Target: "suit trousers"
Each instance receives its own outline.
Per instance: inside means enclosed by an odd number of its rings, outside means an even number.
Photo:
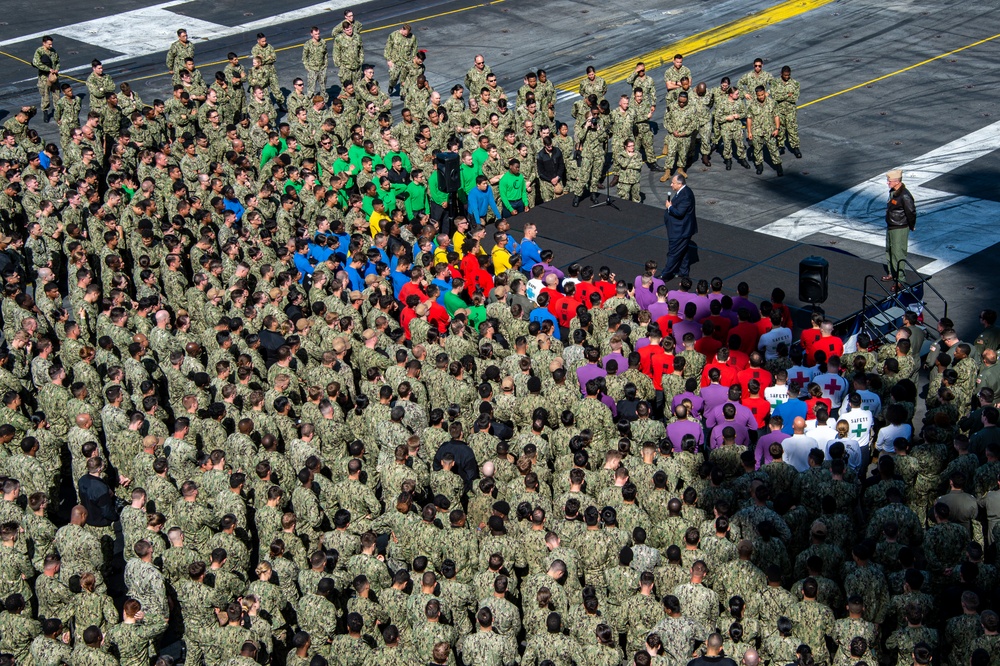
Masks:
[[[690,271],[690,261],[689,250],[692,236],[683,236],[669,239],[668,253],[664,274],[669,275],[688,276]]]

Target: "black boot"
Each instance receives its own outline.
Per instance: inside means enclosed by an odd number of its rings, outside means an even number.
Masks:
[[[590,198],[591,202],[593,203],[597,203],[599,198],[599,193],[591,193]]]
[[[785,149],[784,147],[780,147],[779,150],[779,155],[784,155],[785,153]]]
[[[791,149],[792,154],[797,158],[801,158],[802,156],[800,149],[796,147]]]
[[[724,161],[725,167],[727,171],[732,169],[732,159],[724,159]]]
[[[711,167],[711,162],[709,156],[710,155],[704,154],[701,156],[701,160],[704,165],[708,167]]]
[[[656,162],[651,162],[647,164],[649,171],[654,172],[663,172],[664,168],[659,166]]]
[[[748,169],[750,168],[750,165],[748,161],[744,158],[738,158],[738,163],[745,168]]]
[[[756,174],[760,176],[763,172],[763,164],[761,163],[756,165]]]
[[[576,195],[578,196],[574,196],[572,203],[573,208],[574,207],[578,207],[580,203],[580,196]]]
[[[778,177],[783,177],[784,173],[783,172],[783,168],[781,164],[777,164],[779,165],[776,165],[776,172]]]

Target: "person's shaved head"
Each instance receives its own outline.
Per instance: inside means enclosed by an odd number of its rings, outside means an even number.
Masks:
[[[80,413],[75,418],[75,422],[78,427],[86,429],[90,427],[91,423],[91,419],[90,415],[85,413]]]
[[[71,522],[75,525],[79,526],[84,524],[88,514],[86,509],[81,505],[77,505],[72,508],[71,515]]]
[[[743,654],[742,662],[744,666],[758,666],[760,662],[760,657],[758,653],[755,649],[750,648]]]

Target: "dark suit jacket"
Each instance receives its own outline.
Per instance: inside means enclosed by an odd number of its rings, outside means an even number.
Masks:
[[[696,213],[695,197],[689,186],[685,186],[674,195],[670,208],[665,210],[664,217],[664,223],[667,229],[670,240],[682,238],[689,238],[698,232]]]

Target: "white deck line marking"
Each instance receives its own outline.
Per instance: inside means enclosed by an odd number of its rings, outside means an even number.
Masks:
[[[904,182],[916,201],[918,214],[915,232],[910,235],[909,252],[932,258],[931,262],[917,269],[922,273],[933,274],[970,256],[999,240],[997,224],[1000,220],[1000,203],[936,190],[923,186],[934,179],[955,170],[1000,148],[1000,122],[996,122],[939,147],[902,166]],[[828,199],[759,228],[758,232],[791,240],[802,240],[814,234],[820,233],[883,247],[885,240],[885,207],[888,194],[884,177],[882,173]]]

